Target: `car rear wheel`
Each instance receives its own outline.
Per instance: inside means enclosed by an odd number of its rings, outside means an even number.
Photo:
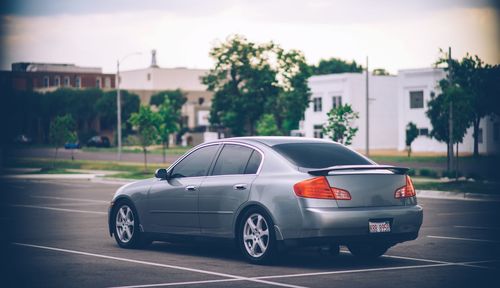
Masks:
[[[239,226],[238,237],[239,246],[243,254],[251,263],[262,264],[270,262],[274,257],[276,253],[276,242],[274,230],[274,224],[269,216],[261,209],[255,208],[251,208],[243,215],[242,220]]]
[[[374,259],[383,255],[391,246],[385,243],[380,243],[376,242],[372,243],[371,242],[365,243],[367,242],[363,243],[359,243],[349,244],[348,247],[349,251],[355,256],[359,258],[366,259]]]
[[[122,201],[117,204],[111,219],[115,220],[114,221],[113,226],[113,233],[116,241],[119,246],[123,248],[138,248],[143,247],[151,242],[147,239],[145,237],[141,232],[139,228],[139,221],[137,212],[134,206],[128,201]]]

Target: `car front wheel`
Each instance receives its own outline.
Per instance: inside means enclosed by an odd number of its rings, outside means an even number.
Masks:
[[[274,258],[276,251],[276,242],[274,230],[274,225],[271,218],[262,209],[253,208],[248,210],[242,218],[243,220],[239,226],[239,245],[243,254],[251,263],[260,264],[268,263]]]

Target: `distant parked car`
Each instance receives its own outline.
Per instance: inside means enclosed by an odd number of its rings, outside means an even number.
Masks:
[[[77,142],[69,142],[65,143],[64,148],[67,149],[80,149],[81,147],[81,145],[79,141],[75,141]]]
[[[21,135],[17,135],[14,139],[13,142],[17,144],[31,144],[33,142],[31,138],[24,134],[19,134]]]
[[[94,136],[87,141],[87,146],[90,147],[106,147],[106,148],[110,147],[110,142],[108,137],[104,136]]]

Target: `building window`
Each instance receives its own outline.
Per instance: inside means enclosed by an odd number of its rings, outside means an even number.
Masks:
[[[203,97],[199,97],[198,102],[198,103],[200,106],[203,105],[203,104],[205,100]]]
[[[147,81],[150,81],[151,79],[151,75],[149,72],[147,75]]]
[[[423,91],[410,91],[410,109],[415,109],[422,108],[424,107],[423,98]]]
[[[101,88],[101,78],[99,77],[97,78],[96,79],[96,88]]]
[[[75,79],[75,87],[77,88],[81,88],[81,77],[77,76]]]
[[[48,76],[45,76],[43,79],[43,87],[48,88],[46,87],[50,87],[50,80]]]
[[[59,76],[55,76],[54,81],[54,86],[59,87],[60,87],[61,83],[60,82],[60,78]]]
[[[63,83],[64,87],[70,87],[70,80],[69,76],[65,76],[67,77],[64,77],[64,81]]]
[[[340,96],[333,96],[332,99],[332,108],[334,109],[342,105],[342,97]]]
[[[323,138],[323,125],[314,125],[313,128],[314,138]]]
[[[106,77],[105,80],[105,88],[111,88],[111,79],[110,77]]]
[[[499,122],[495,122],[493,126],[493,138],[494,142],[499,142],[500,138],[500,124]]]
[[[478,130],[478,143],[483,143],[483,130],[484,129],[480,128]]]
[[[313,106],[314,112],[321,112],[322,110],[322,98],[320,97],[317,97],[313,98]]]
[[[429,132],[428,128],[420,128],[418,129],[419,133],[419,136],[424,136],[428,137],[429,136]]]

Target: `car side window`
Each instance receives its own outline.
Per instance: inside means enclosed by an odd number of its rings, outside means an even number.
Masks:
[[[246,173],[247,167],[251,158],[254,153],[257,154],[259,153],[254,150],[245,146],[230,144],[225,144],[216,162],[213,170],[212,175],[223,175],[246,174],[254,174],[255,172],[250,173]]]
[[[207,174],[213,159],[220,145],[211,145],[206,147],[201,148],[193,152],[187,156],[173,167],[171,174],[171,178],[188,177],[193,177],[206,176]]]
[[[258,152],[254,150],[249,160],[245,170],[245,174],[256,174],[260,165],[262,158],[259,152]]]

